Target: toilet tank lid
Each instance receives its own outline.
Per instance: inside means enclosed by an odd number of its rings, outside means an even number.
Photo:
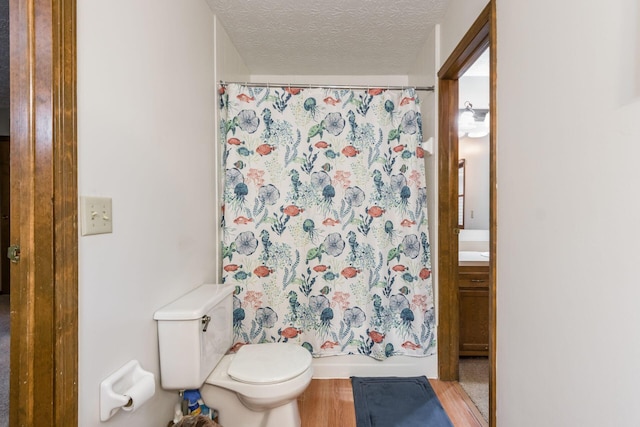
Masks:
[[[233,292],[234,288],[232,285],[204,284],[194,289],[176,300],[157,310],[154,314],[154,320],[191,320],[200,318],[208,312],[210,308],[219,303],[220,301]]]

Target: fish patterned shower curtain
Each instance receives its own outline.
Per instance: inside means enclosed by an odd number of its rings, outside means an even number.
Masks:
[[[219,88],[221,115],[220,127],[225,172],[223,218],[223,282],[235,285],[233,320],[235,343],[294,342],[304,346],[315,356],[362,354],[381,360],[394,355],[425,356],[435,353],[435,318],[427,221],[427,204],[420,114],[415,90],[338,90],[285,87],[249,87],[233,84]]]

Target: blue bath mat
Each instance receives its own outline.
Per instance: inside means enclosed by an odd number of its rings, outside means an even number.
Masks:
[[[352,381],[357,427],[454,427],[425,376],[420,377],[351,377]]]

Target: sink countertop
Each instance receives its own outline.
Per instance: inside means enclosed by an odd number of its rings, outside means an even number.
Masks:
[[[488,265],[489,261],[489,252],[469,251],[459,251],[459,265],[464,266],[484,266]]]

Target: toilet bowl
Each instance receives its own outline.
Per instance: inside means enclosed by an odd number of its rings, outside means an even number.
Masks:
[[[161,387],[168,390],[200,389],[203,400],[206,405],[218,411],[220,424],[226,427],[301,427],[297,399],[310,383],[313,374],[311,354],[303,347],[289,343],[246,344],[234,354],[226,354],[232,343],[233,335],[232,295],[233,287],[229,285],[203,285],[155,312],[154,319],[158,321],[158,331]]]
[[[203,400],[208,407],[219,408],[219,423],[226,427],[258,426],[263,427],[300,427],[300,419],[297,403],[297,399],[311,382],[313,372],[311,354],[301,346],[290,344],[267,343],[265,344],[251,344],[241,347],[237,354],[225,355],[206,380],[201,392]]]

